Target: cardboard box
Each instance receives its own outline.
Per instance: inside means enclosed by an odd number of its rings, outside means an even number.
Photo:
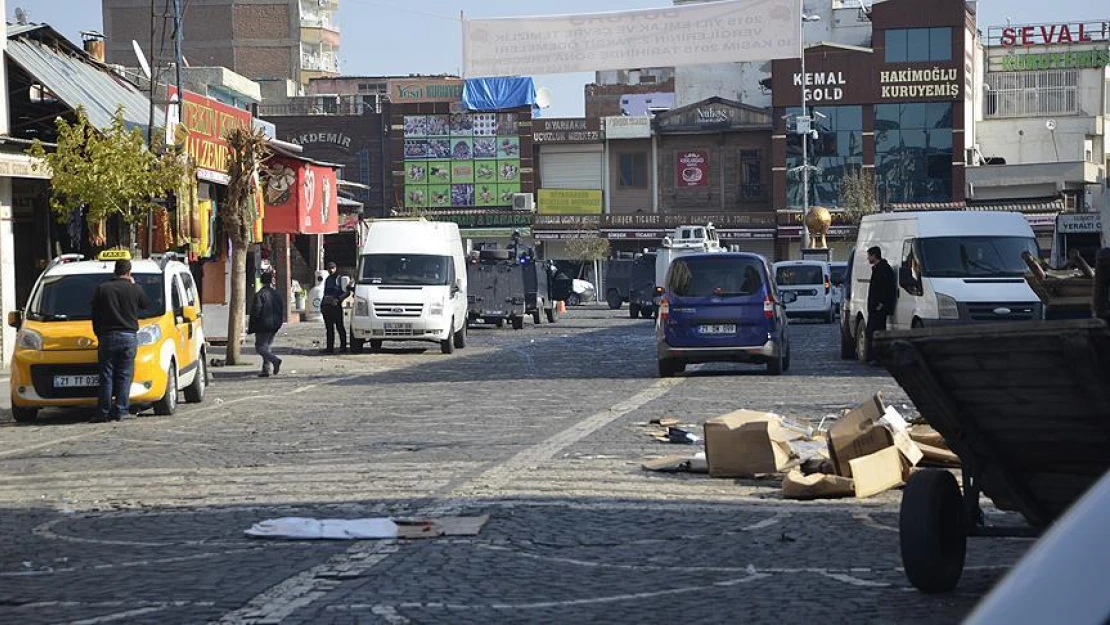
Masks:
[[[835,422],[829,429],[828,436],[829,454],[837,474],[846,477],[853,477],[850,460],[870,455],[893,445],[894,441],[891,431],[879,422],[885,411],[881,393],[876,393],[872,398],[849,411],[846,415]]]
[[[852,479],[839,476],[818,473],[805,475],[799,470],[795,469],[788,472],[783,480],[782,489],[784,498],[801,500],[835,498],[852,496],[854,492]]]
[[[849,463],[852,472],[856,498],[866,498],[903,485],[906,468],[901,452],[895,446],[889,446],[884,449],[866,456],[851,459]]]
[[[782,472],[793,459],[789,441],[801,438],[800,433],[782,426],[778,415],[759,411],[740,410],[705,421],[704,434],[709,473],[713,477],[754,477],[758,475]]]

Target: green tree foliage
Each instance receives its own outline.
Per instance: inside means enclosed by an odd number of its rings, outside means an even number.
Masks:
[[[154,202],[176,188],[184,176],[189,174],[187,165],[174,153],[159,155],[148,149],[141,130],[134,128],[128,129],[124,123],[122,108],[116,111],[109,128],[100,129],[91,124],[83,108],[78,107],[73,123],[61,117],[55,119],[58,137],[56,151],[48,152],[40,141],[36,140],[28,151],[29,155],[44,162],[52,172],[50,204],[59,221],[68,221],[75,211],[85,207],[88,224],[93,225],[118,215],[130,224],[139,221],[158,205]]]

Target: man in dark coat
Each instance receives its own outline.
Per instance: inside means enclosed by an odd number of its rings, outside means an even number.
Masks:
[[[334,347],[336,334],[338,334],[341,353],[347,353],[347,335],[344,325],[344,319],[342,303],[349,293],[343,289],[342,276],[337,269],[337,265],[330,261],[327,265],[328,276],[325,281],[321,307],[321,311],[326,327],[326,348],[323,353],[331,354],[335,353]]]
[[[262,287],[255,295],[251,311],[248,328],[248,333],[255,334],[257,352],[263,359],[261,372],[258,377],[269,377],[271,373],[271,366],[273,375],[277,375],[280,371],[282,360],[275,355],[272,350],[272,344],[276,334],[284,324],[285,306],[283,299],[272,285],[274,275],[270,272],[263,272],[260,278]]]
[[[1096,257],[1092,307],[1094,316],[1110,323],[1110,247],[1104,247],[1098,251]]]
[[[130,260],[123,259],[115,261],[114,278],[102,283],[96,288],[91,304],[91,318],[94,332],[98,341],[98,360],[100,381],[99,396],[99,414],[93,418],[94,422],[118,421],[129,413],[130,406],[129,395],[133,379],[138,342],[138,316],[143,309],[149,308],[151,304],[143,289],[136,284],[131,274],[132,266]]]
[[[870,363],[875,364],[876,360],[873,348],[873,332],[886,330],[888,317],[894,312],[897,293],[897,281],[893,269],[883,257],[881,248],[874,246],[867,250],[869,264],[873,268],[868,292],[867,305],[868,312],[866,328],[866,357]]]

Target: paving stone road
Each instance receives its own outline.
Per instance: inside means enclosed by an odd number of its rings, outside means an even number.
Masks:
[[[787,376],[767,377],[755,367],[712,365],[667,381],[656,378],[652,322],[630,320],[625,312],[582,307],[558,322],[520,331],[472,328],[468,348],[448,357],[433,350],[388,348],[386,353],[324,357],[316,354],[321,326],[290,325],[276,343],[286,361],[281,377],[259,380],[253,367],[220,368],[205,404],[183,406],[174,417],[141,416],[116,424],[88,424],[88,413],[47,412],[33,425],[0,424],[0,623],[796,623],[958,623],[1031,543],[1021,539],[972,539],[967,569],[956,593],[924,597],[909,587],[899,567],[896,491],[865,502],[786,502],[778,494],[778,480],[713,480],[704,476],[651,474],[639,469],[643,459],[677,451],[644,435],[642,425],[654,417],[674,416],[692,424],[739,407],[769,410],[813,423],[880,390],[895,405],[913,411],[905,396],[884,371],[838,360],[836,326],[802,323],[793,326],[793,364]],[[340,517],[487,513],[491,520],[476,537],[407,541],[310,542],[249,540],[242,532],[257,521],[280,516]]]

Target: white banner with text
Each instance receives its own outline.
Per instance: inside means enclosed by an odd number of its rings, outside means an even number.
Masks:
[[[729,0],[665,8],[590,14],[463,20],[463,72],[466,77],[519,76],[598,71],[648,67],[669,67],[710,63],[761,61],[800,57],[800,2],[796,0]]]

